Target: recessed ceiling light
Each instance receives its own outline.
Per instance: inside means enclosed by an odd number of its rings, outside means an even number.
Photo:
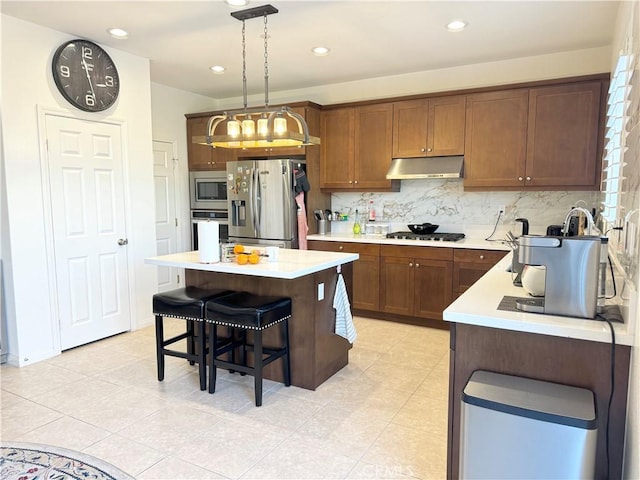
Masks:
[[[128,32],[122,29],[118,28],[110,28],[106,31],[113,37],[119,39],[124,39],[128,38]]]
[[[248,0],[225,0],[227,4],[231,6],[236,7],[246,6],[249,2]]]
[[[329,48],[320,46],[318,47],[311,48],[314,55],[319,56],[326,56],[329,54],[330,50]]]
[[[213,66],[211,66],[210,69],[213,73],[218,74],[222,74],[226,71],[225,67],[217,65]]]
[[[462,20],[455,20],[447,24],[446,28],[451,32],[459,32],[465,29],[468,25],[468,23]]]

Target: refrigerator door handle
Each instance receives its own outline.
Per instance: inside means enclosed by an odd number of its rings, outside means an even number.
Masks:
[[[253,203],[252,207],[253,209],[253,218],[254,236],[257,237],[259,236],[260,228],[260,208],[261,204],[260,191],[260,179],[259,172],[257,166],[254,166],[252,173],[252,184],[250,190]]]

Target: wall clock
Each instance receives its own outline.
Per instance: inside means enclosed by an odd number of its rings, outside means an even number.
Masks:
[[[98,45],[88,40],[76,39],[67,42],[61,45],[54,54],[52,64],[52,70],[55,83],[58,89],[66,100],[76,107],[84,111],[93,112],[103,111],[112,106],[118,96],[120,84],[117,69],[111,57]]]

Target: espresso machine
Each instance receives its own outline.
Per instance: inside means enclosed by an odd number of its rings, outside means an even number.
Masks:
[[[596,314],[598,291],[598,278],[600,266],[601,238],[597,236],[559,237],[553,236],[533,236],[525,235],[518,238],[518,262],[525,265],[546,267],[544,297],[536,298],[524,298],[516,300],[516,308],[522,311],[574,317],[594,318]]]

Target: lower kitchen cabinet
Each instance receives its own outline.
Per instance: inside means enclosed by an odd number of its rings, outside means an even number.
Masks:
[[[380,286],[379,282],[380,270],[380,245],[363,243],[320,241],[310,240],[308,244],[309,249],[316,250],[355,253],[359,254],[359,260],[353,263],[353,289],[351,301],[352,307],[356,309],[372,311],[378,311],[380,304]]]
[[[501,259],[508,253],[504,251],[484,250],[462,249],[454,249],[453,258],[454,258],[453,271],[453,299],[459,296],[478,280]]]
[[[382,245],[380,254],[381,276],[381,300],[380,310],[387,313],[429,319],[441,320],[443,310],[452,302],[453,249],[442,248],[393,246]]]

